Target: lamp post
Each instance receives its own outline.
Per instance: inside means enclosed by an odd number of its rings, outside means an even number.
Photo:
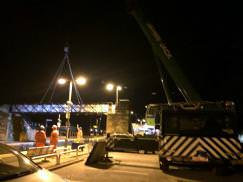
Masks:
[[[120,86],[116,86],[116,106],[118,106],[119,102],[119,91],[123,90],[122,89],[122,87]]]
[[[61,122],[60,113],[58,116],[58,120],[57,124],[58,130],[59,130],[61,126]]]
[[[119,103],[119,91],[123,90],[122,89],[122,87],[118,85],[116,86],[113,85],[115,84],[109,83],[106,85],[106,89],[109,91],[112,91],[114,88],[115,86],[116,92],[116,102],[115,103],[117,107]]]
[[[73,105],[72,100],[72,91],[73,83],[71,79],[69,82],[69,94],[68,99],[66,103],[67,104],[66,119],[66,126],[67,130],[66,137],[68,140],[69,136],[70,121],[71,111],[71,106]],[[79,77],[75,80],[78,85],[85,85],[87,81],[88,80],[84,77],[80,77],[82,76]],[[59,80],[58,78],[58,83],[62,85],[66,84],[66,83],[68,80],[64,78],[60,78]]]

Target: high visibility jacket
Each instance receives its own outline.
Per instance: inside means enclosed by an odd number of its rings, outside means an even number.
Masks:
[[[54,147],[55,149],[58,143],[58,139],[59,133],[57,130],[53,130],[51,133],[50,141],[50,145],[54,145]]]
[[[46,136],[45,131],[41,130],[42,131],[37,131],[35,135],[35,143],[36,147],[41,147],[45,146],[46,140]]]
[[[77,135],[77,142],[82,143],[84,142],[83,138],[83,134],[82,129],[78,128]]]

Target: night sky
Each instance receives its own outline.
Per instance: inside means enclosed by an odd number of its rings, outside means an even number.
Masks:
[[[32,1],[9,1],[1,6],[1,49],[0,74],[1,78],[0,104],[39,103],[64,56],[63,48],[67,43],[70,47],[70,59],[74,74],[77,76],[81,74],[88,77],[88,85],[79,89],[84,103],[115,101],[115,93],[109,93],[103,88],[109,80],[127,87],[120,94],[121,99],[130,99],[135,112],[142,113],[146,104],[165,100],[151,47],[135,20],[127,11],[126,1],[96,1],[92,0],[86,1],[48,1],[34,0]],[[241,117],[243,108],[242,104],[243,98],[242,86],[243,78],[242,54],[243,50],[242,41],[242,21],[243,15],[239,4],[221,2],[217,4],[197,2],[188,4],[163,1],[139,1],[147,18],[156,28],[195,89],[199,92],[202,98],[206,100],[232,100],[236,102],[237,109]],[[58,103],[66,102],[68,87],[58,87],[52,102]]]

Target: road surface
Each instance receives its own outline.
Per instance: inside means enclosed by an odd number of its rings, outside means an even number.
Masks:
[[[243,172],[236,172],[222,176],[218,176],[214,174],[211,170],[207,169],[200,169],[180,168],[174,167],[169,170],[171,172],[165,173],[159,169],[158,156],[151,154],[124,153],[118,152],[113,152],[109,154],[112,158],[113,163],[101,163],[94,166],[86,166],[85,163],[86,160],[66,167],[54,170],[53,172],[63,177],[72,181],[97,182],[161,182],[176,182],[207,181],[214,182],[218,181],[227,182],[231,181],[236,182],[243,182]]]

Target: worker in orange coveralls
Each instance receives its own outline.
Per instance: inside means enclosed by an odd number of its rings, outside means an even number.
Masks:
[[[46,138],[45,127],[42,125],[41,125],[35,135],[35,146],[37,147],[41,147],[45,146],[46,142]]]
[[[58,142],[59,131],[58,133],[57,127],[58,126],[54,125],[53,124],[52,129],[50,140],[50,145],[54,145],[54,150],[57,146]]]

